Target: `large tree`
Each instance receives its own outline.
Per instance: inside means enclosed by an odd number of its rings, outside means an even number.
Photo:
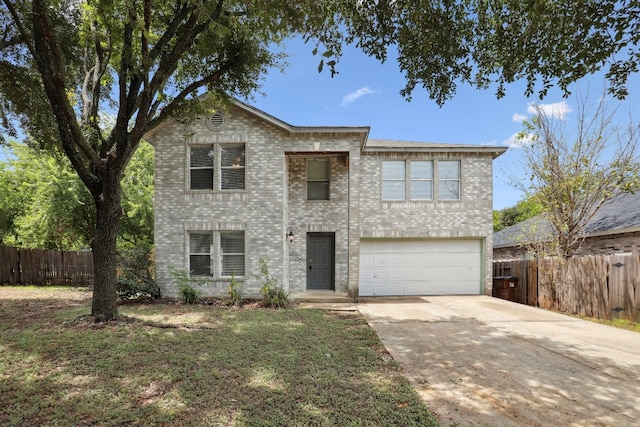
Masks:
[[[498,97],[504,93],[505,84],[524,78],[528,81],[527,93],[545,94],[552,83],[566,90],[569,84],[607,64],[614,93],[624,97],[626,78],[638,68],[639,8],[637,0],[530,1],[514,0],[405,1],[401,0],[356,1],[350,0],[215,0],[126,0],[65,2],[53,0],[14,1],[2,0],[0,13],[0,115],[9,129],[16,120],[33,141],[43,147],[60,146],[91,195],[96,207],[96,230],[93,242],[95,273],[92,311],[97,320],[108,320],[117,315],[115,292],[115,245],[122,213],[121,184],[125,168],[144,134],[171,117],[186,119],[201,111],[200,101],[205,90],[217,95],[248,96],[258,88],[261,75],[271,66],[283,64],[274,44],[289,36],[301,36],[320,49],[322,63],[334,74],[343,43],[354,43],[369,55],[386,61],[389,45],[397,47],[399,65],[408,82],[402,92],[409,100],[414,89],[422,85],[439,105],[455,94],[457,82],[465,82],[484,89],[496,82]],[[106,136],[100,130],[100,111],[114,109],[116,123]]]
[[[534,116],[527,122],[521,136],[526,142],[523,146],[525,168],[529,173],[529,179],[518,181],[514,180],[533,203],[539,207],[543,221],[531,222],[532,229],[525,229],[523,238],[530,242],[529,247],[541,256],[550,255],[565,257],[571,256],[579,250],[586,236],[585,231],[588,224],[606,202],[622,194],[640,190],[640,125],[631,118],[620,121],[620,104],[610,108],[610,101],[603,93],[598,96],[577,96],[576,119],[571,121],[562,114],[547,109],[540,105],[534,105]]]

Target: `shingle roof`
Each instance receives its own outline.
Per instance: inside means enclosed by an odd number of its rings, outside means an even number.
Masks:
[[[590,236],[631,232],[640,230],[640,194],[626,193],[605,203],[598,211],[594,217],[585,228],[585,233]],[[551,225],[543,218],[538,216],[506,228],[494,234],[494,247],[505,247],[516,246],[528,240],[547,240],[552,234]]]
[[[491,153],[494,159],[506,151],[508,147],[500,146],[495,146],[468,144],[455,144],[443,143],[421,142],[374,139],[368,139],[362,148],[366,151],[380,152],[387,151],[436,152],[458,152],[481,153]]]

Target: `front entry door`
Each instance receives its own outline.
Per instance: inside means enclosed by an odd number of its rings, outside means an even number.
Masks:
[[[320,233],[308,233],[307,238],[307,290],[333,290],[334,278],[334,234]]]

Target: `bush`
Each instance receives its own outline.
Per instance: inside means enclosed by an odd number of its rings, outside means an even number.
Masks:
[[[231,300],[231,304],[236,307],[240,307],[242,298],[241,291],[241,287],[240,283],[235,280],[235,275],[232,273],[231,281],[228,287],[228,292],[230,296]]]
[[[186,304],[196,304],[201,299],[201,291],[195,288],[195,286],[201,286],[207,283],[208,280],[204,278],[194,277],[189,274],[186,270],[169,267],[170,274],[173,280],[178,284],[180,299]]]
[[[139,246],[118,251],[118,264],[119,274],[116,289],[119,299],[123,300],[133,298],[145,297],[160,298],[160,290],[155,281],[155,277],[153,265],[153,251],[151,246]]]
[[[277,286],[277,287],[269,289],[263,296],[263,305],[267,307],[274,308],[288,308],[290,305],[289,294],[281,286]]]
[[[182,285],[179,291],[181,299],[185,304],[195,304],[199,301],[201,296],[201,292],[195,289],[189,285]]]
[[[261,290],[263,305],[270,308],[286,308],[290,306],[289,295],[281,286],[279,286],[276,278],[270,275],[267,260],[260,258],[259,263],[261,275],[253,275],[264,282],[263,283]]]

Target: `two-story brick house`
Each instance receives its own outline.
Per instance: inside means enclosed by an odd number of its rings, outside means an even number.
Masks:
[[[270,272],[288,292],[315,290],[361,295],[490,294],[492,250],[492,160],[507,150],[503,147],[368,140],[369,127],[295,127],[241,102],[235,101],[227,108],[187,126],[169,121],[146,136],[155,145],[155,248],[157,280],[164,296],[177,296],[176,285],[170,281],[169,267],[185,269],[211,280],[203,290],[204,295],[225,295],[232,274],[242,283],[243,295],[257,295],[261,284],[252,274],[259,273],[259,258],[267,259]]]

